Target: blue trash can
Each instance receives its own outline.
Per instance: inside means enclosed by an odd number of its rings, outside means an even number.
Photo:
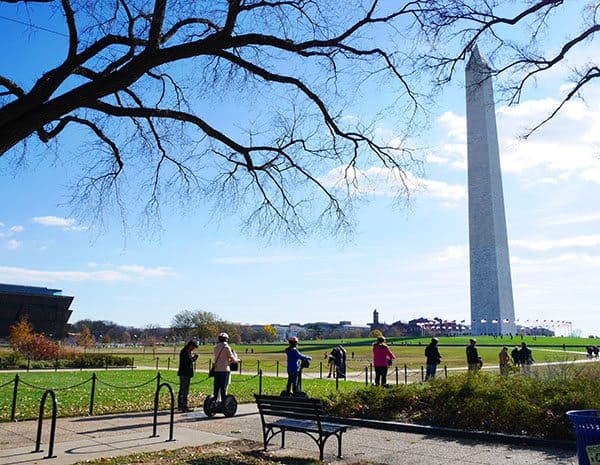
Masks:
[[[579,465],[600,465],[600,418],[598,410],[573,410],[566,413],[572,422],[574,430],[576,434],[576,440]]]

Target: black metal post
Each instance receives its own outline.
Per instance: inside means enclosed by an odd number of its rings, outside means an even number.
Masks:
[[[395,377],[396,385],[400,384],[399,383],[399,370],[397,365],[395,368]]]
[[[170,371],[170,357],[168,357],[167,362],[167,370]]]
[[[424,381],[424,368],[423,366],[419,367],[421,368],[421,381]]]
[[[408,365],[404,364],[404,381],[405,385],[408,384],[408,377],[407,366]]]
[[[277,360],[276,363],[276,377],[279,377],[279,360]]]
[[[257,363],[257,374],[259,374],[261,369],[260,368],[260,360],[258,360]]]
[[[262,395],[262,378],[263,374],[262,370],[259,370],[259,395]]]
[[[92,375],[92,381],[90,397],[89,415],[92,416],[93,414],[95,396],[96,382],[96,376],[95,371]]]
[[[368,366],[365,366],[365,385],[368,386],[369,384],[369,371]]]
[[[448,376],[448,370],[447,365],[444,366],[445,378],[449,377]]]
[[[158,371],[159,365],[159,357],[156,357],[156,371]]]
[[[323,379],[323,365],[322,361],[320,362],[319,371],[320,379]]]
[[[239,373],[241,376],[242,372],[242,362],[240,359],[239,366]]]
[[[19,376],[17,373],[15,376],[13,394],[11,413],[11,421],[15,421],[16,409],[17,396],[18,392]]]
[[[174,427],[174,393],[172,388],[169,383],[164,382],[158,385],[155,395],[154,402],[153,429],[153,433],[151,437],[158,437],[157,432],[158,409],[159,403],[159,397],[160,391],[162,387],[166,387],[168,389],[170,396],[170,426],[169,439],[166,441],[174,441],[173,435]]]
[[[52,410],[51,429],[50,433],[48,454],[46,458],[54,458],[53,452],[55,436],[56,427],[57,409],[57,405],[56,396],[53,390],[49,389],[44,392],[44,393],[41,399],[39,412],[37,436],[36,441],[36,449],[32,452],[40,452],[41,439],[42,431],[42,425],[45,403],[48,394],[50,394],[52,399]]]
[[[340,390],[339,389],[339,377],[337,376],[335,376],[336,391]]]

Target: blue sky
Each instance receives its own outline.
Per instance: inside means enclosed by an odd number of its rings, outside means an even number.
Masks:
[[[118,218],[108,218],[101,231],[76,220],[67,201],[73,175],[69,163],[28,154],[25,166],[15,170],[16,155],[0,157],[0,282],[53,287],[75,297],[71,322],[86,318],[108,320],[129,326],[168,325],[174,314],[185,309],[210,311],[227,320],[244,323],[278,323],[350,320],[358,325],[370,322],[373,309],[379,309],[380,319],[389,322],[425,316],[469,321],[468,243],[466,181],[466,130],[462,75],[432,110],[432,129],[412,141],[428,148],[422,152],[425,175],[414,174],[414,193],[408,208],[395,207],[389,179],[381,168],[364,168],[371,182],[363,185],[355,235],[348,240],[314,235],[301,244],[276,241],[270,244],[241,232],[240,216],[223,217],[216,223],[201,205],[194,209],[171,208],[162,214],[162,230],[151,232],[133,226],[124,234]],[[600,334],[598,274],[600,270],[600,209],[597,201],[600,191],[600,87],[588,91],[586,100],[570,103],[560,115],[525,142],[517,137],[550,109],[564,93],[562,74],[570,71],[565,67],[540,81],[538,87],[513,108],[498,104],[497,113],[516,316],[521,321],[570,321],[583,335]],[[0,73],[24,72],[34,76],[42,51],[26,57],[14,56],[0,65]],[[393,140],[398,134],[383,121],[378,129],[381,139]],[[597,51],[592,44],[575,59],[583,61]],[[323,181],[337,179],[334,170]],[[4,20],[1,27],[15,27]]]

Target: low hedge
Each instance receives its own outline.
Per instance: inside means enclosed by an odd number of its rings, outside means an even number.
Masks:
[[[32,369],[55,368],[103,368],[107,366],[112,367],[128,367],[133,365],[133,357],[116,356],[108,354],[86,353],[75,353],[67,354],[56,360],[27,360],[19,352],[14,352],[4,357],[0,358],[0,369],[24,369],[28,368]]]
[[[565,414],[567,410],[597,409],[600,404],[600,369],[597,365],[581,368],[572,366],[559,373],[539,370],[532,378],[517,375],[507,377],[489,373],[462,374],[429,382],[395,386],[389,389],[376,386],[367,387],[351,392],[331,395],[327,400],[329,413],[340,416],[402,421],[435,426],[451,427],[472,430],[524,435],[552,439],[570,440],[574,438],[570,421]]]

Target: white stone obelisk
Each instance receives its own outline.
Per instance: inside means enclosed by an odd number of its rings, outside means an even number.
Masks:
[[[508,245],[496,122],[491,69],[475,45],[466,67],[466,99],[468,162],[468,191],[470,270],[471,320],[473,334],[515,334],[516,330]]]

